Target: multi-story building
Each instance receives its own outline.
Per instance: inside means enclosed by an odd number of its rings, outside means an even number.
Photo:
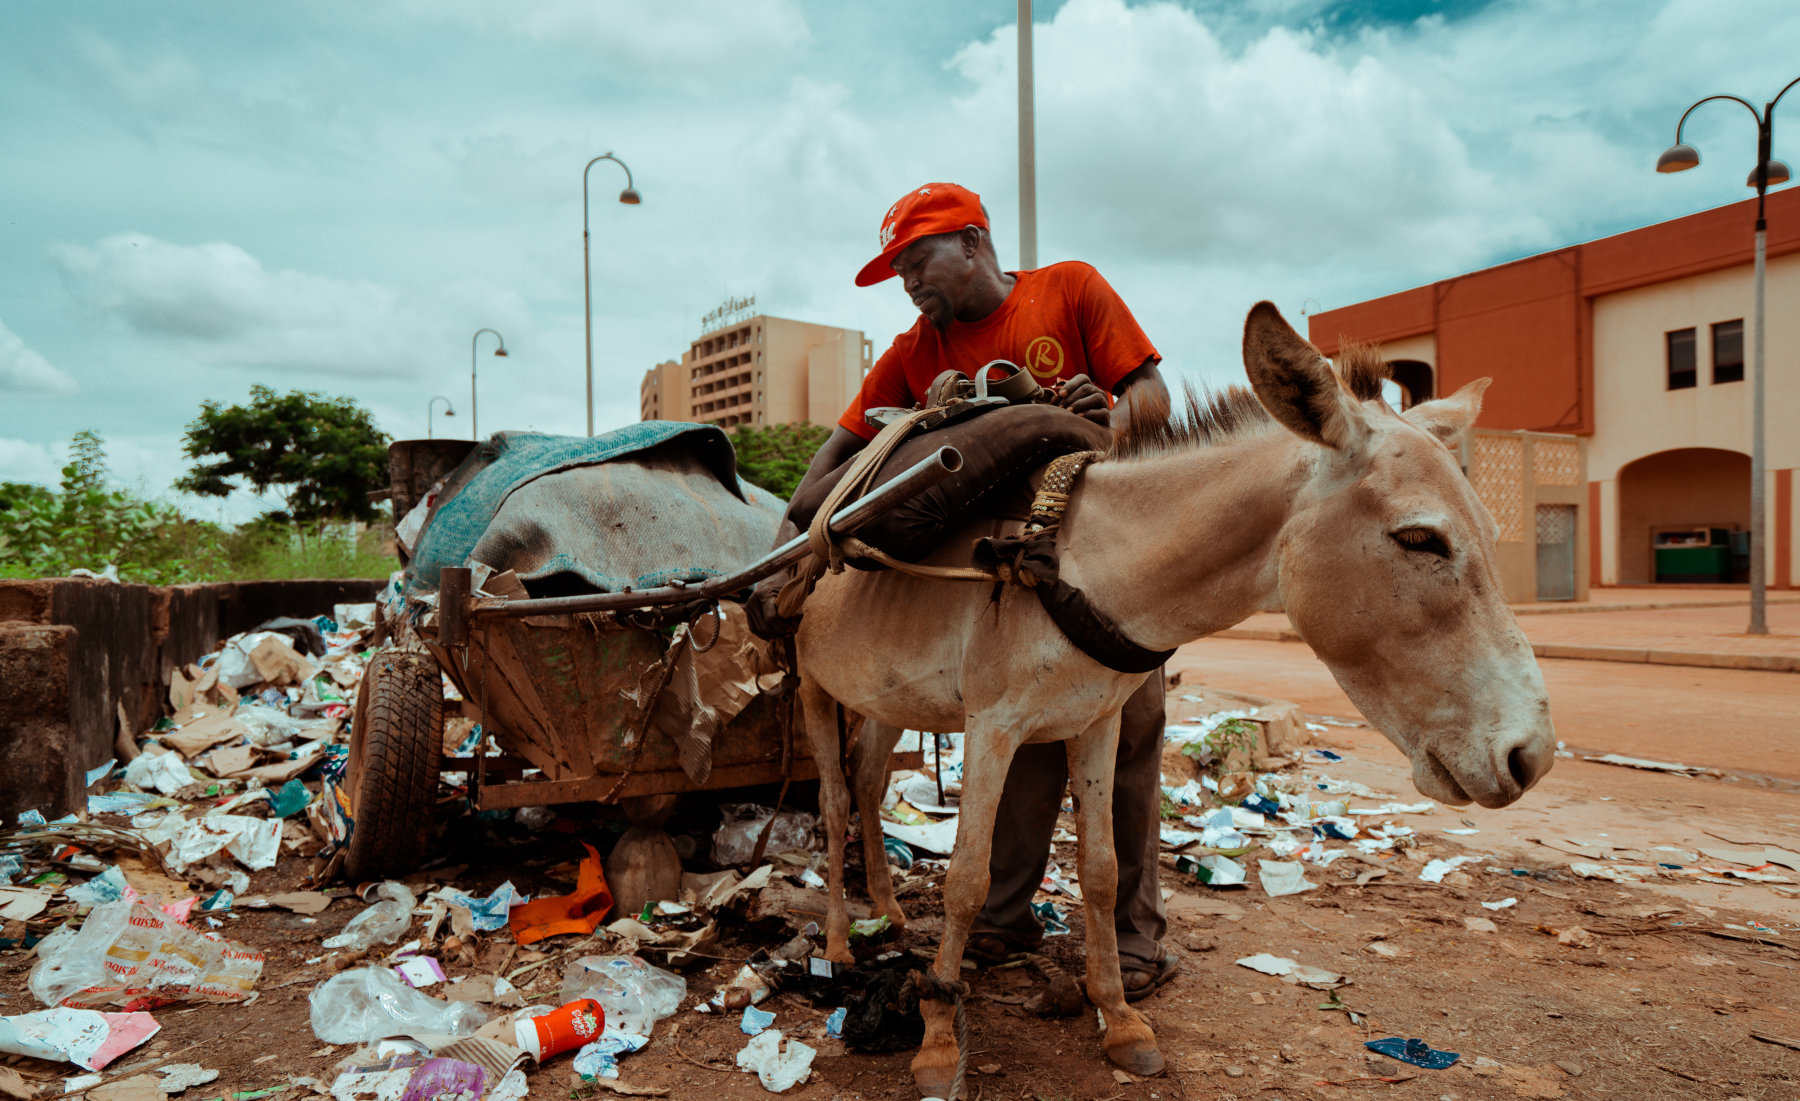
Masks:
[[[1751,387],[1746,381],[1751,342],[1755,201],[1751,200],[1541,254],[1311,316],[1310,338],[1329,355],[1348,339],[1378,344],[1391,361],[1405,402],[1446,395],[1481,375],[1493,377],[1481,415],[1482,428],[1515,430],[1519,444],[1485,444],[1495,469],[1517,467],[1550,476],[1552,486],[1586,484],[1576,497],[1585,517],[1578,530],[1582,573],[1601,584],[1741,580],[1747,571],[1751,491]],[[1765,390],[1767,575],[1773,588],[1794,588],[1800,567],[1794,534],[1800,419],[1800,189],[1768,196]],[[1531,507],[1529,489],[1502,535],[1544,554],[1544,531],[1568,525]],[[1543,432],[1581,440],[1586,473],[1569,469],[1536,439]]]
[[[708,333],[694,341],[679,361],[667,361],[647,371],[640,387],[641,419],[683,420],[714,423],[725,427],[805,422],[831,426],[851,401],[872,361],[872,346],[862,332],[757,314]]]

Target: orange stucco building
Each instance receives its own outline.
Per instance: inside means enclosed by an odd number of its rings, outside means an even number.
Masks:
[[[1381,345],[1409,402],[1444,395],[1481,376],[1493,377],[1480,420],[1484,428],[1572,434],[1583,438],[1586,461],[1585,570],[1596,584],[1635,584],[1677,579],[1726,580],[1741,577],[1750,509],[1750,338],[1754,199],[1469,273],[1311,316],[1310,337],[1329,356],[1347,339]],[[1767,575],[1774,588],[1793,588],[1800,573],[1793,530],[1800,440],[1800,189],[1769,195],[1766,318]],[[1733,578],[1671,574],[1669,549],[1702,533],[1736,544],[1740,559]]]

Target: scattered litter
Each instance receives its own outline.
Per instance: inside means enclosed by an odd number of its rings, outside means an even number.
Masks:
[[[406,984],[416,989],[427,987],[446,980],[446,976],[438,960],[430,957],[413,957],[400,962],[393,969]]]
[[[1279,977],[1285,982],[1294,985],[1301,985],[1316,989],[1331,989],[1349,983],[1345,977],[1322,968],[1299,964],[1295,960],[1264,953],[1236,960],[1238,965],[1263,973]]]
[[[784,1050],[782,1031],[772,1028],[755,1035],[736,1056],[736,1065],[743,1071],[756,1073],[763,1087],[770,1092],[779,1093],[805,1080],[808,1076],[816,1051],[798,1040],[788,1040]]]
[[[387,881],[377,887],[374,894],[383,901],[376,902],[348,922],[341,932],[323,941],[323,947],[330,949],[348,949],[357,953],[378,944],[398,943],[410,927],[416,902],[413,892],[403,884],[396,881]]]
[[[212,1082],[220,1076],[220,1071],[206,1068],[196,1063],[165,1064],[156,1071],[162,1077],[158,1087],[163,1095],[177,1095],[192,1087]]]
[[[752,1005],[744,1008],[740,1026],[741,1031],[748,1035],[755,1036],[772,1026],[776,1018],[775,1014]]]
[[[619,1031],[609,1026],[604,1028],[600,1037],[579,1050],[573,1062],[575,1072],[587,1078],[613,1080],[619,1077],[617,1058],[642,1049],[649,1042],[647,1037]]]
[[[1482,902],[1481,904],[1485,909],[1496,911],[1506,909],[1516,905],[1517,901],[1516,897],[1509,897],[1496,902]]]
[[[141,1045],[161,1028],[151,1015],[145,1012],[114,1013],[72,1008],[53,1008],[15,1016],[0,1017],[0,1052],[74,1063],[88,1070],[100,1070],[121,1055]]]
[[[904,842],[913,849],[946,856],[952,855],[959,818],[951,818],[922,825],[907,825],[884,817],[881,822],[881,828],[884,835]]]
[[[1305,865],[1301,863],[1259,860],[1259,880],[1266,893],[1272,897],[1280,897],[1317,889],[1318,885],[1304,878]]]
[[[583,997],[549,1011],[520,1017],[516,1020],[513,1033],[517,1045],[539,1062],[561,1053],[579,1049],[592,1042],[602,1034],[606,1020],[606,1012],[596,1000]]]
[[[1448,874],[1465,865],[1489,859],[1486,855],[1463,855],[1455,857],[1433,859],[1422,868],[1418,875],[1420,881],[1435,883],[1441,883]]]
[[[369,1042],[395,1035],[432,1035],[471,1036],[488,1019],[488,1013],[474,1002],[443,1002],[409,987],[389,968],[364,967],[341,972],[316,987],[310,997],[311,1025],[316,1036],[325,1043],[345,1044]]]
[[[793,850],[817,851],[822,847],[819,838],[819,821],[816,815],[790,810],[775,811],[753,804],[725,804],[720,806],[723,822],[714,832],[712,853],[714,864],[721,867],[749,865],[765,825],[774,817],[764,853],[772,855]]]
[[[213,934],[194,931],[166,913],[140,902],[123,900],[97,905],[77,932],[64,926],[37,944],[38,961],[28,977],[31,990],[45,1005],[86,1008],[113,1007],[135,1010],[176,1002],[243,1002],[251,996],[264,964],[263,954]]]
[[[587,956],[574,961],[566,968],[560,993],[564,1002],[586,997],[598,1001],[612,1026],[622,1032],[650,1037],[656,1021],[674,1015],[686,995],[687,981],[680,976],[656,967],[635,956]]]
[[[1364,1042],[1365,1047],[1378,1053],[1400,1061],[1426,1069],[1439,1070],[1447,1069],[1459,1059],[1459,1053],[1435,1050],[1419,1038],[1405,1039],[1394,1037]]]
[[[1470,931],[1484,933],[1494,933],[1498,931],[1496,924],[1490,919],[1481,917],[1465,916],[1462,920],[1464,927]]]
[[[1031,903],[1031,910],[1041,925],[1045,936],[1069,935],[1070,929],[1064,914],[1052,901],[1047,900],[1041,903]]]
[[[1637,758],[1616,754],[1607,754],[1598,756],[1588,756],[1584,755],[1583,759],[1587,761],[1637,769],[1658,771],[1690,776],[1706,774],[1713,771],[1705,768],[1676,763],[1669,763]]]
[[[1177,870],[1193,875],[1201,882],[1216,888],[1243,885],[1247,880],[1246,870],[1243,865],[1223,855],[1210,854],[1199,858],[1183,856],[1178,858],[1176,864]]]
[[[518,945],[525,946],[549,937],[568,934],[586,935],[591,933],[612,907],[612,895],[607,885],[598,852],[590,845],[582,843],[588,854],[581,862],[576,890],[570,895],[544,898],[510,908],[508,921]]]

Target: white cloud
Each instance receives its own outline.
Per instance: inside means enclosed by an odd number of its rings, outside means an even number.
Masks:
[[[107,237],[91,246],[58,244],[49,251],[75,297],[89,307],[122,321],[138,334],[175,341],[212,363],[255,369],[297,370],[337,376],[405,378],[427,369],[427,354],[447,328],[435,311],[403,291],[366,281],[333,279],[290,270],[270,271],[242,248],[224,241],[192,246],[169,243],[138,232]]]
[[[811,37],[806,20],[791,0],[660,0],[652,16],[642,5],[581,0],[534,0],[530,3],[495,5],[485,0],[429,0],[413,6],[415,17],[459,18],[489,30],[523,35],[540,43],[591,52],[596,66],[609,75],[708,84],[753,73],[775,71],[807,44]]]
[[[78,389],[75,380],[53,365],[42,355],[26,346],[23,340],[0,321],[0,393],[36,395],[61,395],[73,393]]]
[[[0,482],[19,482],[56,485],[62,463],[49,446],[31,441],[0,437]]]

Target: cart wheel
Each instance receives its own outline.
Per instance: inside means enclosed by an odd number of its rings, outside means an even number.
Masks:
[[[345,872],[352,882],[398,875],[413,870],[422,858],[431,823],[444,719],[439,667],[428,653],[387,649],[374,655],[368,664],[353,723],[346,778],[355,822],[345,857]]]

